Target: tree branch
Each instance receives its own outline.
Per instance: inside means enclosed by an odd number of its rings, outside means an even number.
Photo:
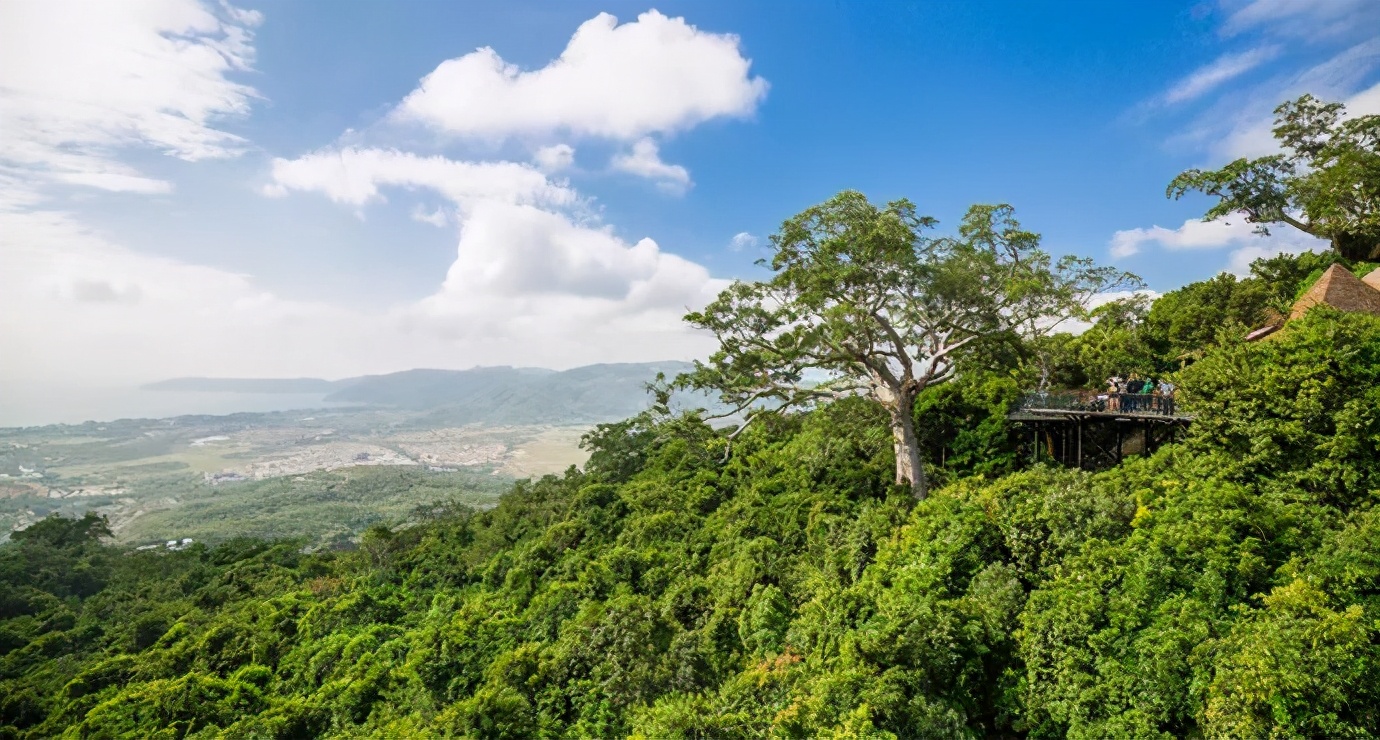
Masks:
[[[1324,236],[1319,234],[1311,224],[1305,223],[1294,218],[1285,212],[1281,211],[1279,215],[1280,220],[1309,235],[1320,238]]]

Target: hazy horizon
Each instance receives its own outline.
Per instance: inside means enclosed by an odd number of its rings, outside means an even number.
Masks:
[[[349,408],[360,404],[325,401],[330,392],[299,392],[287,391],[259,392],[240,390],[194,390],[149,388],[161,382],[181,380],[214,380],[247,381],[274,380],[319,380],[314,378],[244,378],[197,376],[186,376],[178,378],[162,378],[144,383],[75,388],[60,384],[42,384],[8,385],[0,390],[0,428],[110,422],[122,419],[159,419],[187,415],[222,415],[242,413]],[[458,372],[489,369],[558,372],[614,363],[594,363],[568,368],[497,366],[477,366],[466,368],[411,368],[396,372],[423,371]],[[396,374],[383,373],[373,376],[353,376],[320,380],[336,381]],[[637,365],[671,364],[673,360],[653,361]]]
[[[123,419],[158,419],[189,415],[222,415],[250,412],[267,412],[332,408],[322,400],[327,394],[196,392],[144,390],[137,386],[112,386],[103,388],[64,389],[31,387],[22,395],[5,394],[0,400],[0,424],[2,428],[111,422]],[[337,409],[349,404],[336,404]]]

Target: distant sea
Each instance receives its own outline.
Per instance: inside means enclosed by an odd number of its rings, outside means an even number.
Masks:
[[[220,415],[244,412],[263,412],[348,406],[352,404],[327,404],[322,393],[239,393],[217,392],[151,391],[135,387],[92,389],[85,389],[2,386],[0,390],[0,427],[35,426],[54,424],[78,424],[88,421],[104,422],[128,418],[163,418],[184,415]]]

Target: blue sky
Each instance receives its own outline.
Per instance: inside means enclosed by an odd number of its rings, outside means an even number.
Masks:
[[[1270,109],[1301,92],[1347,101],[1354,113],[1380,113],[1380,4],[1369,0],[1226,0],[1188,3],[738,2],[271,3],[176,0],[82,5],[18,0],[0,5],[0,259],[0,382],[13,389],[40,382],[135,382],[180,375],[337,377],[420,366],[464,368],[480,364],[569,365],[703,356],[709,345],[678,321],[733,279],[757,278],[766,238],[783,219],[848,187],[879,201],[905,196],[949,227],[975,202],[1009,202],[1052,252],[1085,254],[1138,273],[1158,292],[1246,265],[1255,256],[1313,246],[1297,233],[1258,238],[1243,223],[1199,224],[1204,200],[1166,201],[1164,186],[1179,170],[1270,152]]]

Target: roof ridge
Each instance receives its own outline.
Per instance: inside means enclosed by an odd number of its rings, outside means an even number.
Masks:
[[[1358,311],[1380,315],[1380,290],[1358,278],[1346,268],[1335,262],[1326,269],[1321,277],[1295,302],[1290,314],[1291,319],[1300,317],[1315,305],[1324,304],[1343,311]]]

